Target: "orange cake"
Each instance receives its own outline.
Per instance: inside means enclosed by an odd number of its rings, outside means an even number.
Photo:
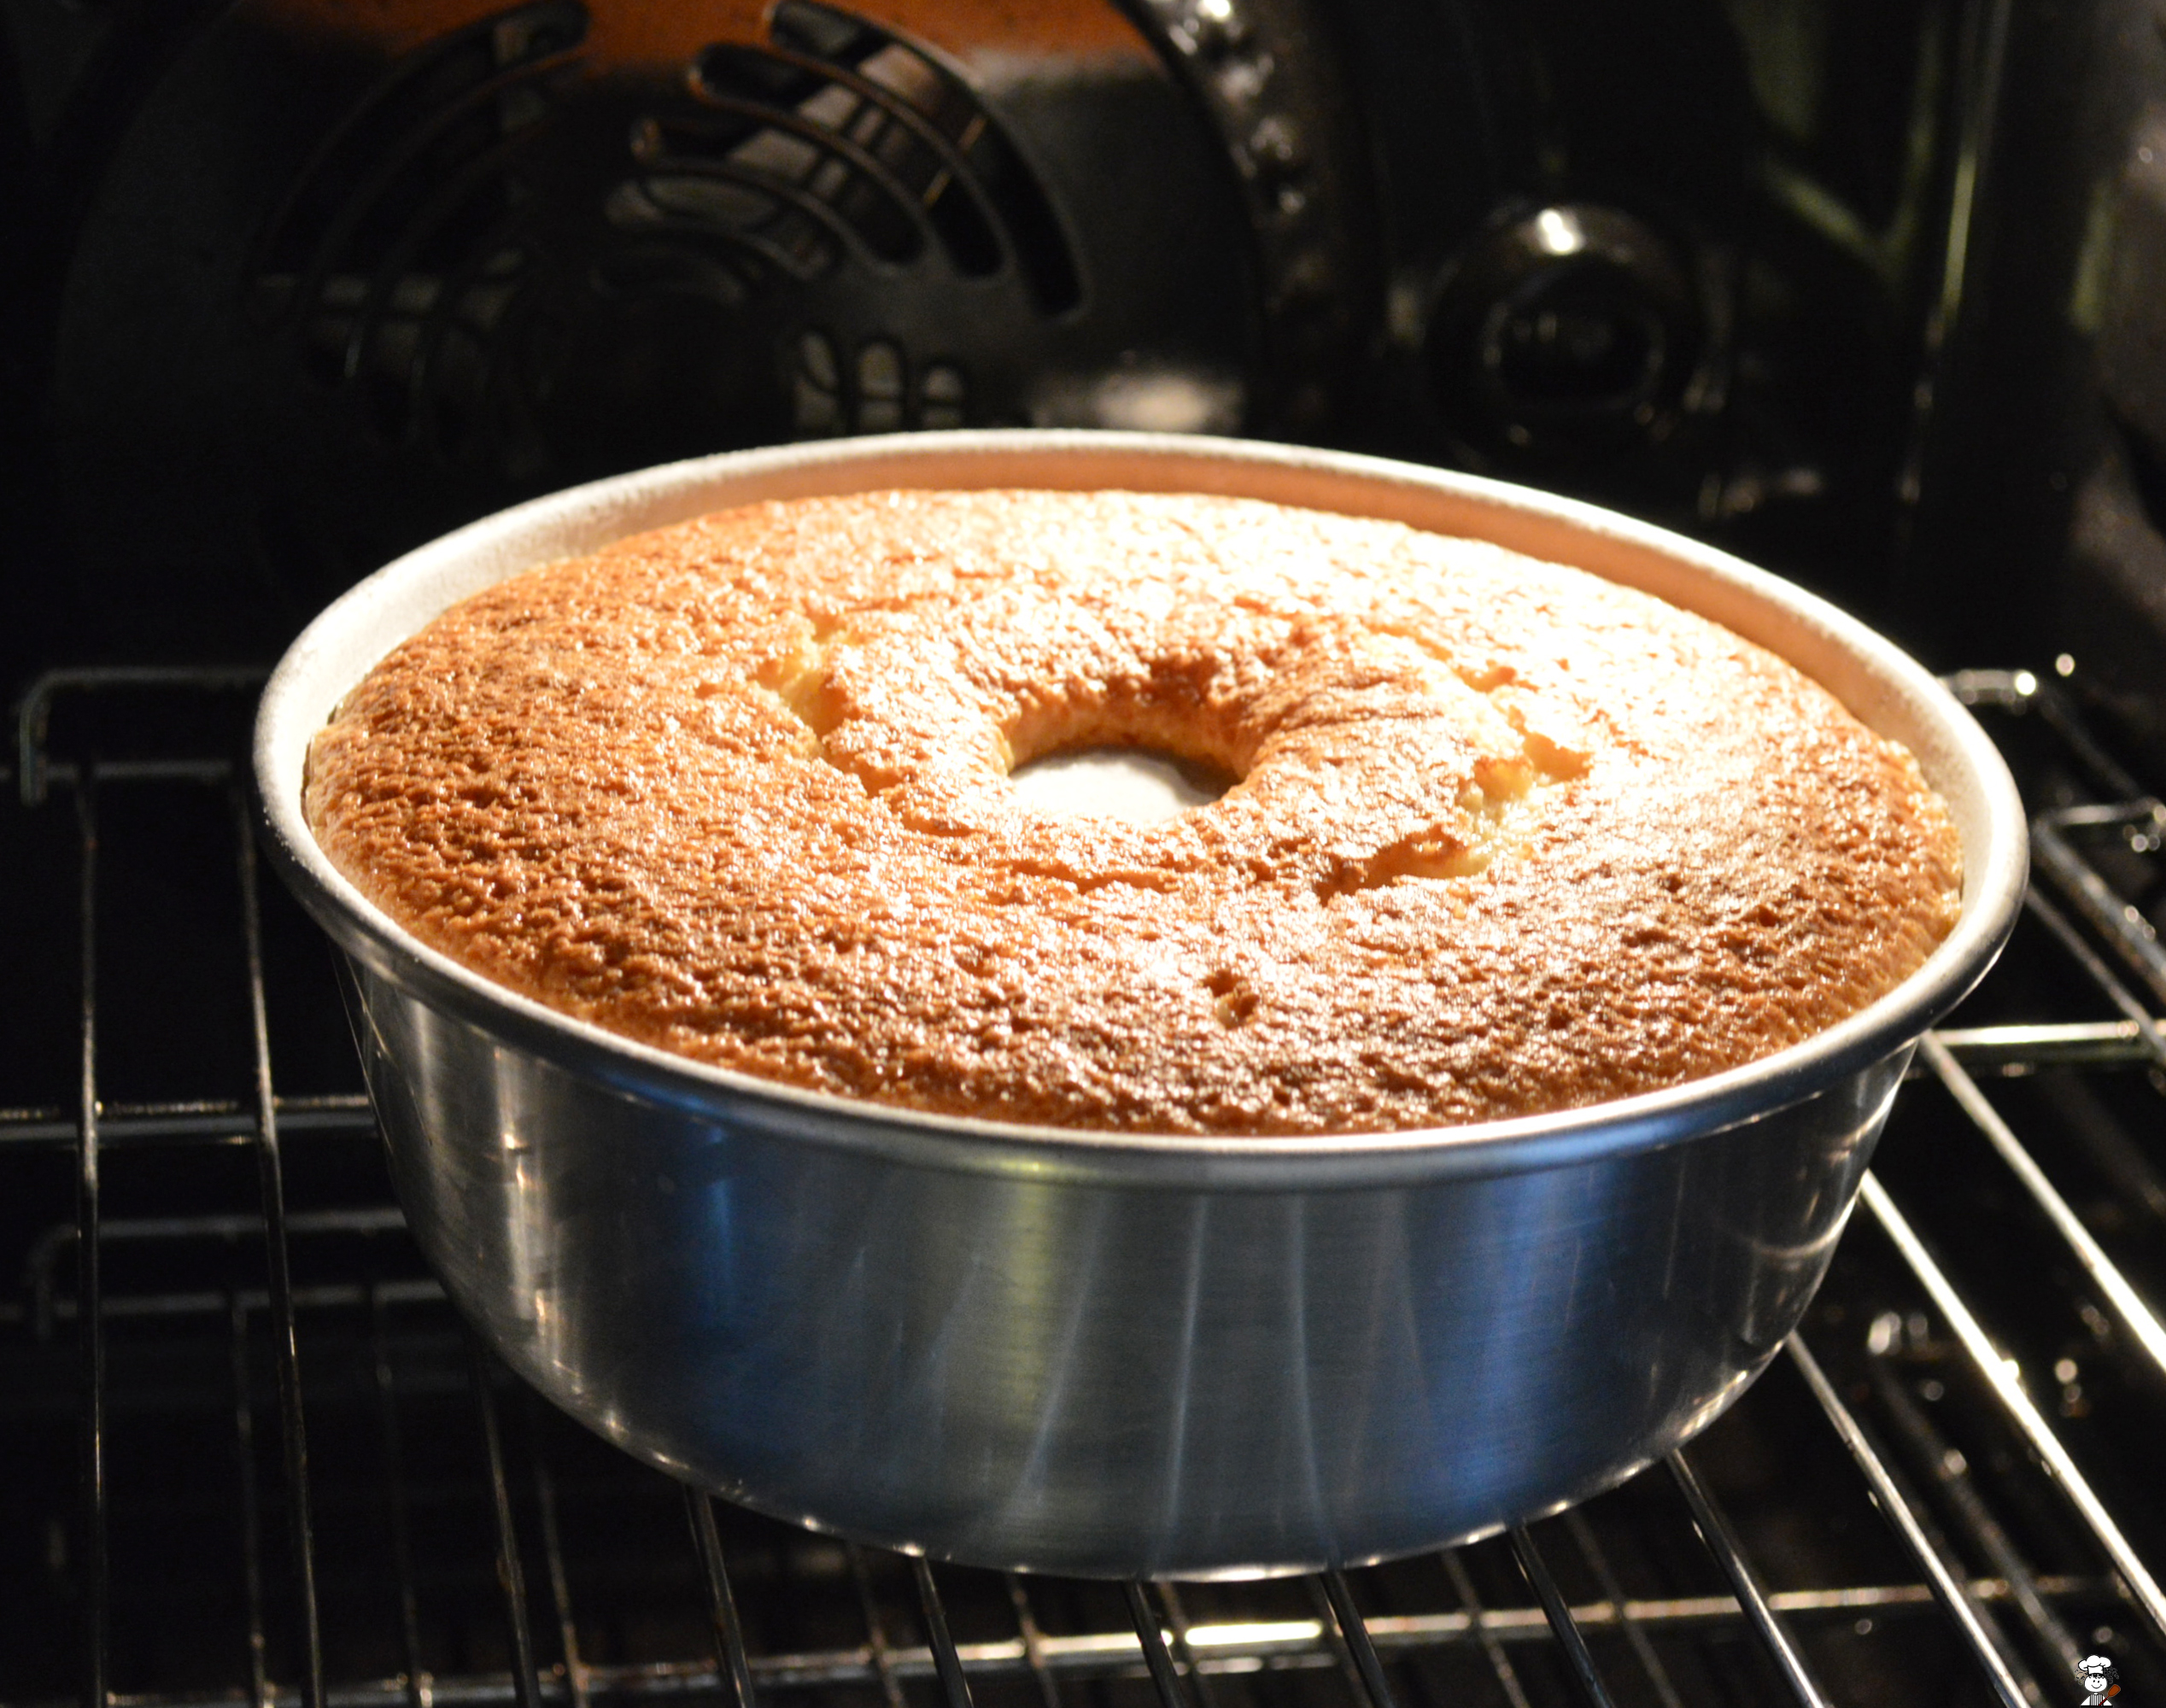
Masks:
[[[1792,667],[1711,623],[1579,571],[1397,524],[1213,496],[1120,493],[898,491],[752,505],[518,575],[453,608],[393,652],[353,692],[312,746],[306,810],[326,852],[372,901],[424,942],[511,989],[630,1038],[771,1080],[939,1113],[1083,1128],[1244,1134],[1384,1131],[1552,1111],[1658,1088],[1751,1061],[1850,1015],[1915,970],[1955,922],[1961,874],[1956,832],[1911,760]],[[1155,822],[1039,811],[1010,781],[1033,757],[1098,745],[1156,749],[1231,779],[1222,796]]]

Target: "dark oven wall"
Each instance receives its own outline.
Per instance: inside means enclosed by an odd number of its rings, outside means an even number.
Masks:
[[[1949,646],[1970,657],[2020,655],[2005,637],[2028,632],[2044,641],[2020,656],[2058,664],[2100,718],[2143,754],[2153,775],[2166,756],[2166,719],[2159,688],[2166,635],[2166,8],[2151,0],[2013,9],[1994,143],[1970,260],[1969,305],[1947,365],[1943,426],[1928,458],[1911,597],[1920,613],[1935,613]]]
[[[2111,148],[2038,172],[1984,153],[2001,70],[2020,62],[2009,122],[2046,131],[2110,35],[2034,90],[2028,68],[2060,36],[2045,11],[1954,1],[1669,0],[1635,8],[1417,0],[1354,7],[1291,0],[1088,0],[1027,9],[957,0],[627,6],[412,0],[360,10],[300,0],[188,6],[5,0],[0,178],[21,240],[4,246],[10,628],[0,653],[10,684],[57,658],[266,658],[330,594],[402,548],[518,499],[621,468],[724,447],[850,431],[1029,423],[1233,431],[1350,446],[1562,488],[1688,528],[1812,582],[1934,649],[1947,620],[1900,602],[1970,547],[1959,524],[1933,527],[1932,478],[1959,489],[1984,452],[1946,441],[1949,411],[1993,419],[1991,384],[1964,392],[1958,370],[1999,196],[2072,196]],[[2034,623],[1963,631],[1963,656],[2050,658]],[[2063,282],[2012,277],[1992,326],[2003,337]],[[2060,401],[2083,377],[2064,360],[2035,382]],[[2051,237],[2058,266],[2081,247],[2064,216]],[[1982,574],[2036,584],[2005,552]]]

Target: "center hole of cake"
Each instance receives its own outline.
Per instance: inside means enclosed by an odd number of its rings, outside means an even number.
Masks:
[[[1009,778],[1019,801],[1032,810],[1061,817],[1109,817],[1139,822],[1160,822],[1220,798],[1237,780],[1214,764],[1156,748],[1130,745],[1086,746],[1045,754],[1016,768]]]

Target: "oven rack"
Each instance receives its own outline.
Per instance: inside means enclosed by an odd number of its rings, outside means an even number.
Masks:
[[[319,1155],[374,1149],[366,1099],[349,1090],[284,1093],[272,1068],[285,1010],[266,920],[290,904],[261,880],[236,744],[188,740],[203,705],[243,711],[261,672],[159,669],[52,672],[20,704],[12,787],[26,879],[8,906],[38,911],[62,945],[68,1098],[0,1108],[0,1193],[44,1197],[61,1212],[24,1244],[20,1293],[0,1299],[0,1353],[21,1372],[18,1430],[72,1486],[0,1506],[0,1574],[35,1541],[45,1557],[17,1587],[1,1576],[0,1708],[176,1705],[593,1705],[682,1698],[763,1708],[805,1698],[904,1705],[1093,1700],[1186,1708],[1311,1700],[1354,1704],[1896,1700],[1923,1680],[1958,1701],[2074,1701],[2074,1663],[2096,1649],[2154,1693],[2166,1689],[2166,1600],[2157,1578],[2166,1341],[2146,1250],[2166,1239],[2166,1149],[2156,1139],[2166,1068],[2166,960],[2139,897],[2166,812],[2088,734],[2058,687],[2023,672],[1964,672],[1949,685],[2034,749],[2034,881],[2019,944],[2056,1001],[1928,1037],[1881,1158],[1945,1136],[2005,1218],[1984,1241],[1952,1239],[1932,1165],[1876,1171],[1823,1297],[1766,1378],[1693,1448],[1584,1507],[1426,1560],[1263,1585],[1078,1584],[930,1565],[755,1520],[631,1464],[547,1414],[460,1331],[380,1183],[295,1186]],[[225,994],[247,1017],[241,1070],[179,1097],[109,1097],[106,1063],[116,1044],[108,874],[184,816],[214,830],[239,941]],[[220,1383],[230,1471],[159,1575],[136,1537],[141,1477],[114,1482],[115,1439],[199,1433],[169,1395]],[[465,1500],[485,1497],[488,1528],[435,1553],[416,1459],[465,1431]],[[2087,1122],[2082,1146],[2008,1113],[2012,1095],[2041,1077],[2138,1102],[2135,1119]],[[109,1205],[115,1182],[140,1164],[169,1178],[240,1164],[254,1190],[157,1214]],[[572,1479],[662,1520],[630,1559],[582,1553]],[[356,1506],[373,1508],[387,1571],[359,1638],[342,1556]],[[1752,1465],[1763,1435],[1822,1465],[1817,1481],[1772,1502]],[[1994,1251],[2040,1266],[2044,1325],[2011,1318]],[[628,1637],[622,1577],[658,1573],[668,1614]],[[210,1478],[194,1439],[167,1466],[173,1486]],[[143,1631],[203,1626],[185,1652]],[[1831,1549],[1798,1536],[1818,1524],[1849,1538]],[[80,750],[53,733],[84,711]]]

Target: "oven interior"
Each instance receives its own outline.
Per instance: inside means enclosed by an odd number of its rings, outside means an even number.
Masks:
[[[2109,1657],[2133,1702],[2166,1698],[2166,811],[2153,792],[2166,724],[2165,325],[2166,53],[2155,8],[2131,0],[2069,20],[2038,5],[1670,0],[1625,26],[1607,8],[1189,4],[828,7],[384,4],[372,35],[339,8],[261,0],[173,8],[13,0],[0,8],[0,193],[27,214],[0,260],[5,551],[0,656],[15,701],[0,836],[0,1705],[754,1702],[1123,1708],[2080,1700],[2076,1662]],[[1825,1290],[1768,1375],[1688,1451],[1577,1510],[1450,1552],[1317,1579],[1124,1585],[985,1573],[852,1547],[697,1497],[563,1420],[477,1351],[413,1249],[391,1195],[322,939],[257,864],[239,755],[264,665],[322,598],[394,550],[536,490],[684,451],[840,431],[1014,420],[1206,427],[1352,446],[1538,481],[1684,527],[1834,592],[1944,667],[2011,757],[2034,815],[2034,893],[2001,968],[1921,1053]],[[1145,171],[1106,136],[1154,138]]]
[[[2153,1307],[2166,1285],[2163,956],[2149,928],[2166,895],[2166,811],[2099,749],[2058,687],[2022,672],[1955,677],[2020,764],[2037,818],[2038,883],[2004,966],[1922,1053],[1826,1288],[1770,1373],[1687,1452],[1576,1511],[1449,1553],[1314,1579],[1144,1586],[998,1575],[855,1547],[697,1497],[562,1419],[479,1353],[418,1258],[391,1196],[322,939],[259,867],[236,763],[254,684],[243,672],[56,671],[26,697],[1,823],[15,907],[67,924],[10,958],[14,1080],[0,1117],[1,1226],[20,1265],[1,1307],[0,1701],[449,1703],[700,1699],[1144,1705],[1654,1702],[2054,1702],[2085,1654],[2111,1656],[2133,1693],[2166,1688],[2165,1603],[2145,1563],[2166,1552],[2166,1473],[2157,1449],[2166,1348]]]

